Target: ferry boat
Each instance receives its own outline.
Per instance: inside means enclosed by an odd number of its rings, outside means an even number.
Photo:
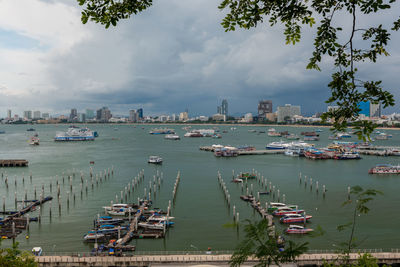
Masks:
[[[370,174],[400,174],[400,165],[394,166],[395,165],[385,164],[380,164],[371,169],[367,172]]]
[[[281,218],[280,217],[280,222],[283,223],[302,223],[306,222],[312,218],[312,216],[311,215],[293,214],[289,214],[285,216]]]
[[[95,137],[93,132],[87,128],[81,128],[72,126],[68,128],[67,132],[60,132],[56,133],[56,135],[54,139],[54,141],[92,141],[96,138]]]
[[[311,232],[314,231],[313,229],[309,228],[305,228],[304,226],[296,225],[289,225],[289,226],[285,231],[285,233],[290,234],[306,234]]]
[[[169,134],[165,135],[164,139],[173,140],[180,140],[180,139],[179,135],[173,134]]]
[[[148,163],[155,164],[162,164],[163,161],[161,157],[157,156],[150,156],[148,160]]]
[[[149,133],[150,134],[175,134],[175,133],[174,129],[162,128],[154,128],[156,129],[151,129]]]

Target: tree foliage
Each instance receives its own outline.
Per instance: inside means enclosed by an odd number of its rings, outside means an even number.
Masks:
[[[3,267],[36,267],[38,266],[33,255],[31,253],[27,252],[23,252],[18,249],[18,242],[13,244],[14,245],[10,248],[0,248],[0,266]]]
[[[243,263],[250,257],[256,257],[260,262],[255,266],[269,266],[272,264],[279,265],[282,263],[291,262],[295,261],[295,258],[307,251],[308,242],[298,244],[292,241],[287,242],[284,250],[280,250],[280,238],[278,234],[272,230],[272,226],[268,226],[268,220],[263,220],[253,223],[247,219],[248,224],[244,227],[245,238],[237,247],[232,256],[230,263],[231,266],[239,266]]]

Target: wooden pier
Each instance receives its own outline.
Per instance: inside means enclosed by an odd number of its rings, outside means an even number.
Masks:
[[[48,196],[48,197],[38,200],[23,208],[17,212],[8,216],[2,220],[0,220],[0,222],[5,223],[6,223],[16,218],[18,218],[31,211],[33,208],[53,199],[51,196]]]
[[[9,159],[7,160],[0,160],[0,167],[27,167],[29,162],[27,160],[23,159]]]
[[[135,214],[133,218],[130,222],[130,226],[128,231],[122,239],[117,241],[116,249],[117,248],[121,248],[127,244],[135,235],[135,233],[137,233],[138,222],[139,218],[143,213],[145,206],[145,204],[143,204],[138,210]]]

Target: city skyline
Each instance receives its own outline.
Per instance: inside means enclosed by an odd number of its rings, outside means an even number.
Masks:
[[[9,108],[21,113],[28,108],[48,113],[67,114],[72,107],[81,110],[107,106],[117,114],[126,114],[131,109],[143,108],[150,114],[176,114],[188,107],[191,114],[214,113],[216,100],[228,99],[230,114],[256,113],[255,104],[261,99],[271,99],[275,106],[282,106],[288,103],[302,106],[303,114],[311,114],[326,109],[325,101],[330,93],[328,88],[332,67],[323,60],[321,72],[306,70],[307,62],[312,53],[311,33],[305,27],[303,40],[296,46],[285,45],[281,27],[272,28],[262,27],[246,31],[238,29],[234,32],[226,33],[220,24],[224,14],[217,9],[218,3],[212,0],[195,0],[188,2],[177,0],[157,3],[152,8],[130,20],[120,23],[118,27],[106,30],[101,25],[90,23],[83,26],[80,20],[81,11],[76,1],[6,0],[0,3],[0,60],[5,63],[0,67],[0,106],[2,114]],[[374,66],[362,63],[359,67],[360,77],[366,79],[372,75],[376,79],[382,79],[384,88],[390,90],[399,102],[400,96],[397,74],[400,70],[400,48],[394,45],[400,40],[399,34],[394,34],[388,50],[392,56],[380,59]],[[373,19],[378,23],[386,23],[400,12],[397,7],[387,11],[387,16]],[[389,113],[396,111],[397,107],[387,109]],[[118,40],[118,49],[112,49]],[[38,16],[29,16],[32,11]]]

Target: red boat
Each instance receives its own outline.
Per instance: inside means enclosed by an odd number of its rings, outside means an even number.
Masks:
[[[313,217],[310,215],[306,215],[306,216],[299,214],[288,214],[280,219],[280,222],[283,223],[304,223],[306,220],[306,222]]]

